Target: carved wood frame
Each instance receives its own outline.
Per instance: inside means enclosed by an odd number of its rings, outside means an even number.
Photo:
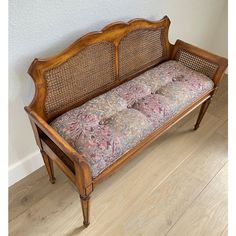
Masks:
[[[203,103],[204,104],[210,100],[217,88],[222,78],[227,67],[227,59],[218,56],[179,40],[173,46],[168,39],[168,33],[170,21],[166,15],[161,21],[150,21],[142,19],[136,19],[132,20],[127,23],[123,22],[118,22],[110,24],[99,31],[89,33],[79,39],[62,52],[55,56],[43,60],[35,59],[31,65],[28,71],[35,83],[35,95],[30,105],[25,107],[31,122],[37,144],[39,147],[45,160],[47,160],[46,155],[57,164],[60,168],[76,186],[80,194],[84,218],[84,224],[86,227],[89,223],[89,197],[95,186],[112,174],[121,166],[151,143],[172,126],[197,107]],[[175,59],[176,53],[179,48],[183,48],[197,56],[205,59],[218,65],[218,69],[213,79],[215,86],[212,90],[203,95],[197,100],[183,110],[161,127],[155,131],[126,153],[94,179],[92,177],[91,170],[86,159],[81,155],[71,146],[49,125],[49,121],[55,117],[46,115],[44,111],[44,104],[47,91],[46,84],[43,74],[45,71],[62,63],[77,53],[82,49],[95,42],[112,41],[116,46],[116,55],[118,55],[118,46],[121,39],[126,33],[141,28],[159,28],[164,27],[165,46],[168,52],[164,60]],[[54,183],[54,178],[50,161],[45,161],[51,182]],[[119,62],[116,58],[116,76],[119,77]],[[93,97],[105,92],[107,90],[101,90],[98,94],[94,94]],[[206,109],[202,109],[201,120],[204,114]],[[116,86],[121,83],[118,79]],[[68,110],[74,108],[68,106]],[[74,107],[78,106],[80,104],[75,104]],[[131,79],[138,75],[133,75]],[[92,99],[90,96],[87,100]]]

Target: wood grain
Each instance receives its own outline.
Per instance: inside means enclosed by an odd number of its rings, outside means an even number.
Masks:
[[[141,192],[132,203],[132,207],[124,206],[121,204],[115,213],[117,219],[111,226],[107,225],[105,229],[103,227],[103,235],[110,235],[115,231],[119,235],[165,235],[173,224],[182,216],[199,194],[207,185],[227,161],[227,156],[225,153],[227,149],[227,144],[225,140],[222,136],[214,134],[201,146],[171,174],[159,185],[148,188],[145,194]],[[216,152],[215,148],[216,144],[220,147]],[[128,222],[124,225],[122,222]],[[102,233],[102,231],[97,232]]]
[[[228,136],[228,120],[227,120],[218,128],[217,133],[218,133],[225,137],[226,139]]]
[[[41,167],[41,168],[31,174],[25,178],[15,184],[9,188],[9,219],[10,221],[20,215],[29,208],[37,202],[43,198],[50,192],[55,191],[59,186],[67,181],[67,180],[62,172],[55,168],[55,174],[57,178],[57,183],[53,185],[49,182],[49,178],[47,173],[45,167]]]
[[[226,225],[225,229],[223,231],[220,236],[228,236],[228,225]]]
[[[186,212],[168,233],[167,235],[172,236],[180,235],[197,236],[212,236],[225,234],[227,223],[227,165],[225,165],[216,176],[201,193],[194,203],[189,208]]]
[[[208,112],[219,118],[224,120],[225,122],[228,118],[228,106],[224,106],[226,105],[224,104],[228,102],[228,97],[227,93],[228,89],[228,82],[227,84],[228,77],[226,74],[221,84],[221,86],[219,86],[218,90],[216,93],[217,96],[214,96],[210,105],[209,108]]]

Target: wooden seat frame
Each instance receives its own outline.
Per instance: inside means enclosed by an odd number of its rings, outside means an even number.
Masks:
[[[95,187],[133,157],[156,139],[167,130],[197,107],[202,104],[200,112],[195,126],[195,130],[199,127],[200,123],[221,80],[227,67],[227,59],[218,56],[179,40],[173,45],[168,41],[168,31],[170,23],[169,17],[165,16],[161,21],[150,21],[142,19],[136,19],[132,20],[127,23],[122,22],[118,22],[108,25],[100,31],[87,34],[82,37],[61,53],[53,57],[43,60],[35,59],[31,65],[28,72],[34,80],[36,90],[34,98],[30,105],[25,107],[26,112],[27,112],[33,129],[36,142],[41,152],[51,183],[55,183],[53,164],[54,162],[76,186],[80,195],[84,219],[83,226],[89,226],[89,220],[90,196]],[[64,62],[84,48],[93,43],[105,41],[112,41],[116,47],[116,53],[118,53],[118,47],[120,40],[126,33],[139,28],[159,28],[161,27],[165,29],[164,36],[166,40],[167,56],[164,60],[176,59],[177,50],[182,49],[188,52],[192,55],[212,63],[217,66],[217,70],[213,76],[214,88],[210,91],[204,94],[197,100],[187,107],[157,130],[156,130],[137,145],[122,156],[95,178],[92,177],[91,170],[86,158],[81,155],[58,134],[49,124],[54,118],[62,114],[66,110],[57,114],[47,115],[44,110],[45,98],[47,93],[47,89],[43,74],[48,68],[52,68]],[[102,90],[90,96],[83,101],[68,108],[67,110],[80,105],[88,100],[101,94],[108,90],[102,89]],[[144,68],[139,74],[145,71],[150,68]],[[138,73],[128,78],[131,79],[138,75]],[[117,59],[115,62],[118,68],[119,61]],[[124,82],[117,81],[116,86]],[[117,77],[119,72],[117,71]]]

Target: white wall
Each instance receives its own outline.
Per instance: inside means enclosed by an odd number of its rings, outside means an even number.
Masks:
[[[9,3],[9,118],[9,179],[11,184],[38,168],[42,164],[34,139],[30,124],[23,107],[30,102],[34,93],[34,87],[30,78],[27,74],[27,70],[32,60],[36,57],[46,57],[60,51],[86,32],[98,30],[107,24],[114,21],[122,20],[126,21],[138,17],[154,20],[160,19],[165,15],[169,16],[172,22],[170,30],[170,39],[172,43],[179,38],[203,48],[224,54],[227,45],[224,37],[216,41],[215,37],[217,33],[217,25],[223,17],[225,22],[227,14],[222,13],[226,5],[226,0],[155,0],[118,0],[114,1],[110,0],[92,0],[88,1],[76,0],[36,0],[32,1],[26,0],[11,0]],[[223,23],[222,33],[226,34],[225,27],[227,23]],[[214,47],[211,45],[214,41]]]
[[[216,30],[214,34],[211,47],[208,49],[219,55],[226,57],[228,57],[228,44],[227,46],[228,38],[228,5],[226,1],[222,10],[220,17],[218,18],[218,22]]]

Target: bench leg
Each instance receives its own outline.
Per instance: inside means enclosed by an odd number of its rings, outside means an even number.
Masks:
[[[42,150],[41,151],[41,152],[44,162],[45,165],[48,173],[50,182],[53,184],[54,184],[56,179],[55,178],[54,173],[53,162],[47,154]]]
[[[210,98],[204,102],[201,106],[201,107],[198,117],[197,121],[194,127],[194,130],[197,130],[198,129],[201,122],[210,104],[211,100],[211,98]]]
[[[89,221],[90,205],[90,196],[85,196],[87,197],[80,196],[82,209],[83,213],[83,217],[84,219],[83,224],[85,227],[89,227],[87,226],[91,223]]]
[[[90,168],[86,162],[80,161],[79,163],[76,161],[74,162],[75,172],[75,184],[80,195],[81,204],[83,215],[83,223],[84,227],[88,227],[88,226],[90,223],[89,219],[90,209],[90,196],[93,190],[92,177],[91,173]]]

